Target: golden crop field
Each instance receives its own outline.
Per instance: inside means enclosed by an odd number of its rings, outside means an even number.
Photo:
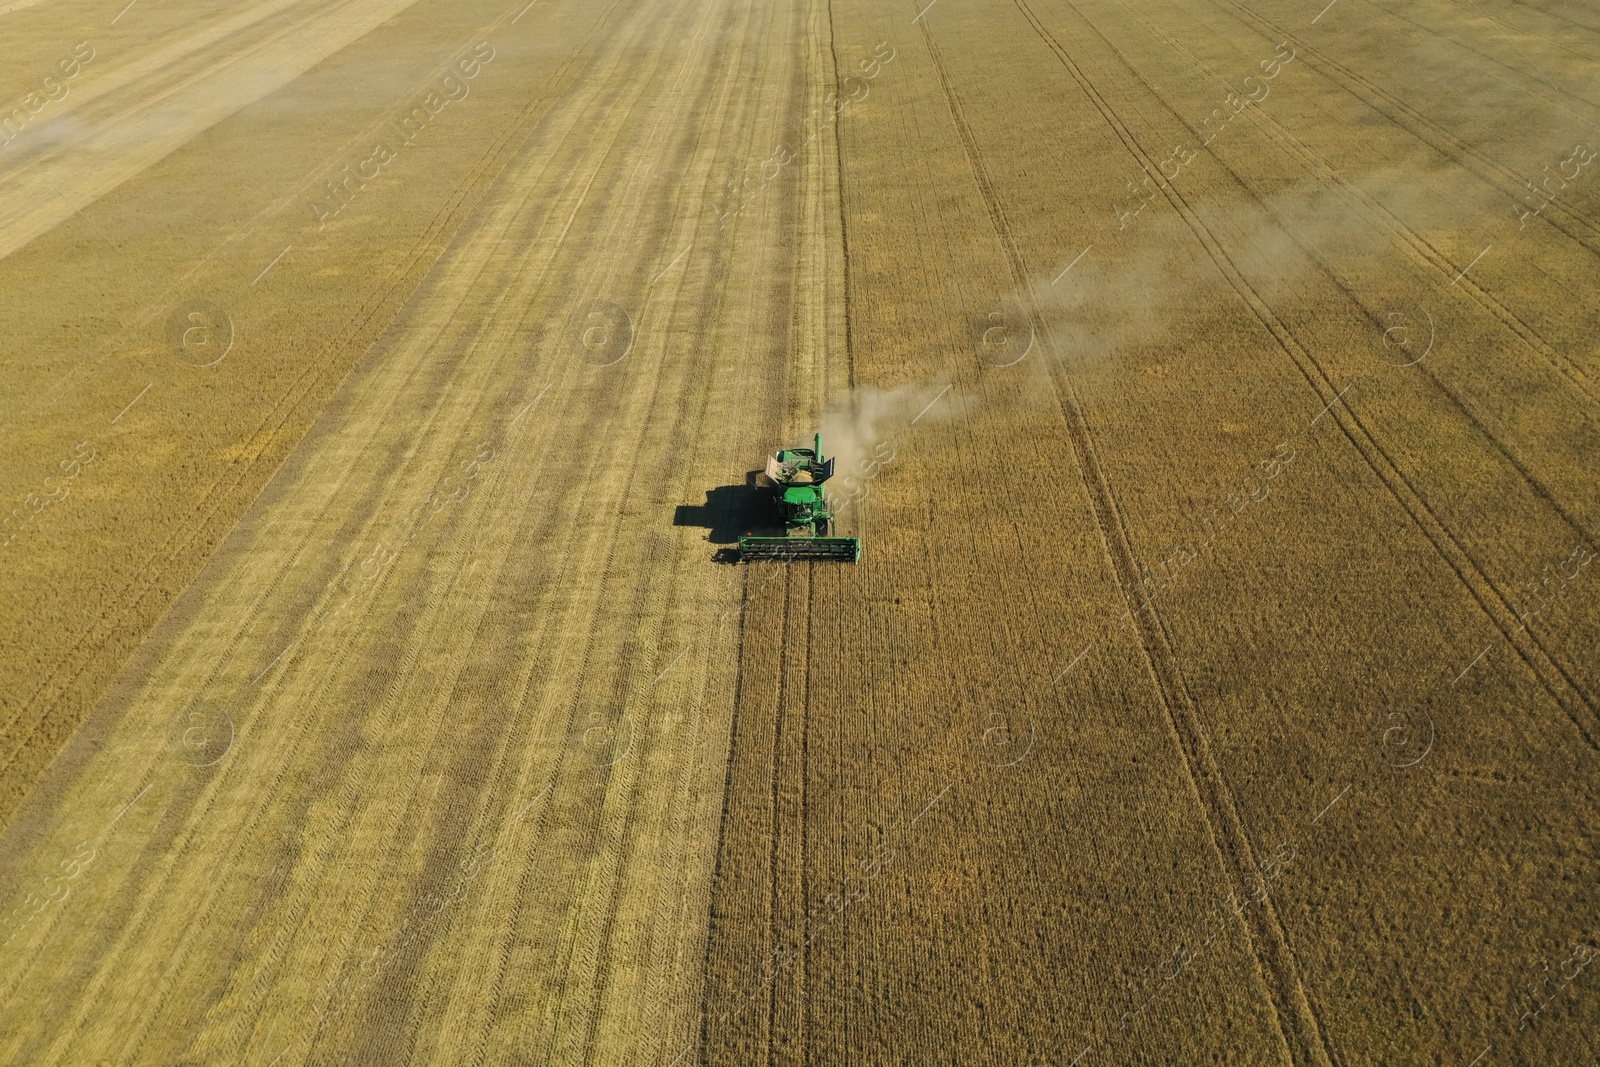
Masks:
[[[0,1064],[57,1065],[545,1064],[1595,1066],[1600,1055],[1600,672],[1600,49],[1600,13],[1555,0],[667,0],[0,0]],[[822,432],[838,533],[860,538],[859,563],[738,559],[740,534],[783,532],[762,465]]]

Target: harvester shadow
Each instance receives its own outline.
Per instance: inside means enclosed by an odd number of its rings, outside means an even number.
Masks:
[[[743,534],[750,533],[766,536],[783,536],[784,530],[772,502],[772,489],[760,483],[761,471],[749,471],[743,484],[719,486],[706,491],[706,503],[702,505],[677,505],[673,522],[675,526],[708,529],[706,540],[715,545],[735,546]],[[712,558],[718,562],[737,562],[737,548],[723,547]]]

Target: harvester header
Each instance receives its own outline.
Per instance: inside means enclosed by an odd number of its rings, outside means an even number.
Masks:
[[[775,494],[776,503],[786,530],[784,537],[745,535],[740,541],[740,557],[745,560],[769,559],[830,560],[856,562],[861,554],[858,538],[830,536],[830,530],[835,516],[823,485],[834,473],[834,459],[823,457],[820,434],[816,434],[813,449],[782,449],[767,460],[765,475]]]

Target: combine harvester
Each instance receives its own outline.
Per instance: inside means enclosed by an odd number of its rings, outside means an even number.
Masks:
[[[822,486],[834,473],[834,459],[823,460],[820,437],[817,433],[813,449],[781,450],[768,460],[765,473],[768,480],[775,488],[778,506],[786,528],[786,535],[781,537],[745,535],[739,542],[740,558],[747,561],[765,559],[858,561],[861,544],[857,538],[828,536],[834,515]]]

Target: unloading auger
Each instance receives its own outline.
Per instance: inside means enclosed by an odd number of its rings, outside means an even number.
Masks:
[[[823,459],[820,433],[814,437],[814,448],[781,450],[767,460],[765,475],[775,490],[777,504],[786,528],[786,535],[781,537],[745,535],[739,542],[740,558],[747,561],[765,559],[858,561],[861,543],[854,537],[829,536],[835,515],[823,485],[834,473],[834,458]]]

